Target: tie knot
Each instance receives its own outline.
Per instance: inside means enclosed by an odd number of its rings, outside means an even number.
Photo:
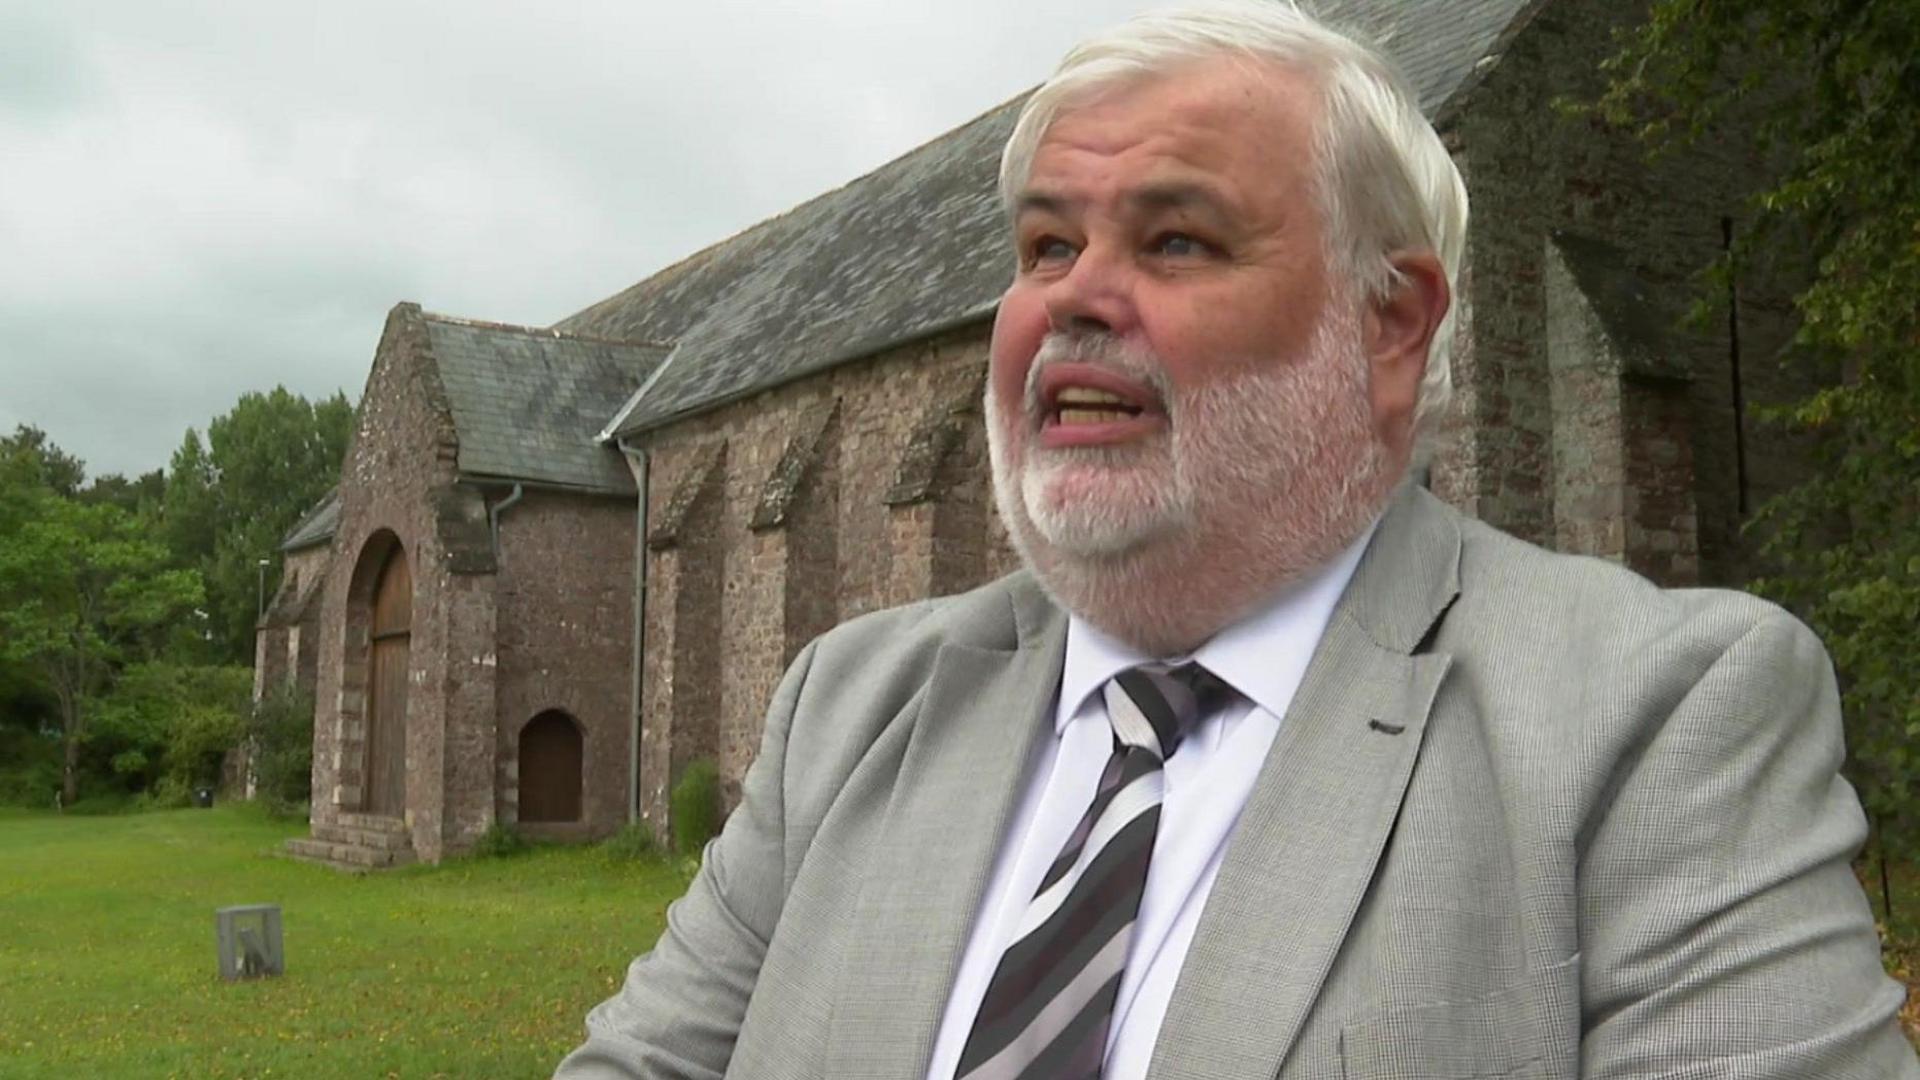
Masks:
[[[1181,741],[1229,688],[1200,664],[1191,662],[1174,667],[1162,664],[1143,665],[1122,672],[1104,686],[1104,696],[1117,741],[1128,746],[1146,749],[1163,760],[1172,756]]]

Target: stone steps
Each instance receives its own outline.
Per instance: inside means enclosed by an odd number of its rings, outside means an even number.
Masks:
[[[404,829],[374,828],[334,823],[314,823],[311,828],[311,839],[388,851],[410,850],[411,846],[410,834]]]
[[[290,839],[285,845],[286,853],[296,859],[327,865],[340,870],[358,873],[412,864],[417,858],[412,848],[410,835],[404,823],[398,819],[348,813],[340,815],[338,821],[313,823],[311,837]]]

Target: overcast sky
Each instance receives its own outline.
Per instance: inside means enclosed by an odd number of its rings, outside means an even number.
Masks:
[[[405,299],[446,314],[547,325],[753,223],[866,172],[1038,82],[1076,38],[1153,4],[1148,0],[675,0],[542,0],[538,3],[402,0],[0,0],[0,431],[31,422],[99,474],[161,468],[190,425],[199,429],[250,389],[359,396],[387,308]]]

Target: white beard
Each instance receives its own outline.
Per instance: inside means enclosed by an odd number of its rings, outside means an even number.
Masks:
[[[1108,336],[1051,335],[1043,344],[1029,374],[1023,416],[1007,417],[989,389],[985,409],[996,504],[1014,543],[1043,586],[1063,605],[1106,632],[1154,655],[1171,656],[1190,651],[1344,549],[1378,516],[1398,479],[1398,470],[1373,432],[1366,357],[1361,352],[1357,307],[1336,300],[1329,304],[1303,356],[1251,365],[1244,373],[1175,392],[1150,351]],[[1137,444],[1103,447],[1042,448],[1036,445],[1042,415],[1036,376],[1047,366],[1068,360],[1101,366],[1158,390],[1167,412],[1168,431]]]

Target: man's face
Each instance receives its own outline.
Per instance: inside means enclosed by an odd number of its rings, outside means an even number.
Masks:
[[[1339,550],[1371,519],[1391,481],[1373,435],[1357,302],[1327,273],[1322,215],[1313,180],[1318,93],[1306,79],[1264,66],[1219,61],[1112,92],[1064,114],[1046,132],[1016,205],[1017,276],[1001,305],[994,332],[988,406],[997,495],[1009,528],[1043,579],[1077,611],[1114,633],[1165,650],[1251,603]],[[1117,607],[1206,604],[1219,607],[1184,630],[1145,628]]]
[[[1305,79],[1270,68],[1222,62],[1179,72],[1109,94],[1059,117],[1046,132],[1016,203],[1017,277],[1001,302],[992,347],[993,393],[1011,416],[1022,404],[1034,358],[1048,333],[1098,330],[1145,347],[1160,359],[1168,384],[1179,390],[1298,357],[1316,325],[1328,293],[1321,217],[1312,181],[1317,93]],[[1066,367],[1041,376],[1042,416],[1034,437],[1039,447],[1127,446],[1167,437],[1167,417],[1152,388]],[[1070,403],[1086,399],[1086,390],[1119,395],[1128,410],[1056,408],[1064,392]]]

